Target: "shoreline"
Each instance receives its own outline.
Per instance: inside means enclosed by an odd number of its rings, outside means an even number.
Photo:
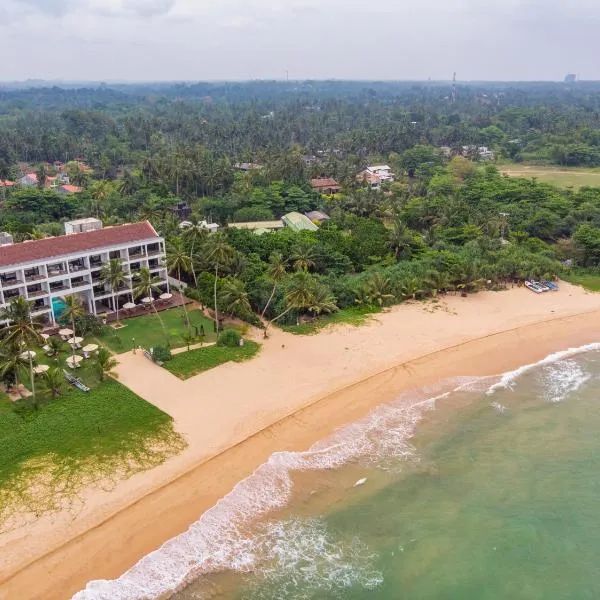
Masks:
[[[460,341],[394,364],[371,370],[371,374],[321,394],[310,395],[298,409],[285,413],[230,447],[200,461],[110,514],[49,552],[0,576],[0,598],[43,598],[47,600],[69,598],[91,579],[118,577],[143,556],[185,529],[241,480],[248,476],[275,451],[303,450],[345,424],[358,420],[376,406],[392,400],[402,392],[425,387],[455,376],[478,376],[497,375],[528,363],[535,362],[556,351],[600,340],[600,304],[597,297],[587,297],[584,312],[562,315],[551,314],[511,328]],[[325,346],[332,335],[352,335],[345,328],[337,329],[311,337]],[[373,323],[360,328],[366,340],[378,334],[376,324],[382,320],[375,318]],[[401,318],[424,308],[412,306],[407,310],[390,311]],[[306,338],[299,338],[299,347],[306,346],[303,342]],[[589,295],[583,292],[577,292],[577,298]],[[46,581],[50,572],[53,581]]]

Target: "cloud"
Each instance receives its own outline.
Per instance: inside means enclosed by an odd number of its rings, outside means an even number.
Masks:
[[[176,0],[123,0],[123,6],[125,10],[136,14],[141,17],[147,18],[164,15],[168,14],[176,4]]]

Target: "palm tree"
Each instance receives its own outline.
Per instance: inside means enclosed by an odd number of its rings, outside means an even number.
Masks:
[[[46,166],[42,163],[38,168],[36,172],[37,180],[37,184],[39,189],[44,189],[46,185],[48,178],[48,172]]]
[[[19,385],[19,374],[21,370],[26,370],[30,365],[30,359],[23,356],[23,351],[22,346],[14,341],[8,341],[5,339],[0,347],[0,375],[3,380],[8,380],[13,381],[15,385]]]
[[[61,340],[55,336],[51,336],[46,342],[46,344],[49,348],[48,355],[53,356],[57,356],[61,352],[63,348],[63,344]]]
[[[221,292],[221,299],[223,303],[225,311],[229,314],[243,318],[248,315],[251,311],[250,301],[243,282],[237,279],[227,279],[224,283]]]
[[[175,238],[169,245],[167,249],[166,265],[169,272],[177,272],[177,280],[181,282],[181,272],[188,274],[193,271],[192,260],[183,249],[182,243],[180,238]],[[190,322],[185,303],[185,299],[180,288],[181,303],[185,316],[188,329],[190,328]]]
[[[285,260],[280,252],[273,252],[269,258],[269,264],[267,272],[268,276],[273,282],[273,288],[268,300],[261,314],[261,318],[263,318],[268,308],[269,307],[276,292],[278,285],[286,275],[286,271],[287,261]]]
[[[286,309],[276,317],[270,321],[272,323],[278,320],[286,314],[295,309],[308,309],[314,302],[314,294],[315,282],[312,276],[305,271],[299,271],[290,277],[290,281],[284,297]]]
[[[316,253],[313,246],[305,242],[301,242],[293,252],[290,258],[296,271],[308,271],[315,266]]]
[[[396,218],[393,228],[390,233],[390,245],[395,254],[397,261],[405,251],[410,249],[410,245],[413,240],[409,230],[406,225],[402,222],[400,218]],[[406,256],[403,258],[410,258],[410,256]]]
[[[313,291],[311,301],[308,307],[308,311],[318,316],[323,313],[329,313],[337,311],[338,309],[335,298],[327,286],[322,284],[317,284]]]
[[[98,350],[94,365],[100,381],[104,381],[106,376],[115,378],[119,376],[114,371],[118,364],[118,362],[108,350],[102,347]]]
[[[404,282],[402,286],[402,294],[404,298],[411,298],[415,300],[417,296],[423,294],[421,283],[416,277],[411,277]]]
[[[24,297],[19,296],[0,312],[0,321],[8,321],[6,337],[3,342],[15,347],[23,353],[24,350],[28,352],[28,357],[33,398],[37,408],[37,405],[33,367],[33,355],[28,349],[29,346],[41,345],[42,339],[40,333],[42,326],[39,322],[33,320],[31,313],[31,305]]]
[[[127,285],[128,281],[120,259],[117,258],[109,260],[101,269],[101,276],[103,283],[108,285],[112,292],[113,307],[116,312],[116,323],[119,324],[119,305],[116,295],[120,288]]]
[[[389,301],[393,299],[394,295],[391,291],[391,283],[389,279],[384,277],[379,273],[374,273],[367,281],[363,287],[361,300],[365,301],[366,303],[376,305],[382,308]]]
[[[73,337],[76,337],[76,328],[75,324],[77,319],[84,315],[85,311],[79,297],[73,294],[64,297],[64,301],[65,305],[62,317],[71,323],[71,328],[73,332]],[[74,365],[75,349],[75,343],[71,344],[72,350],[73,363]]]
[[[186,244],[190,244],[190,251],[189,256],[192,263],[192,268],[191,273],[193,277],[195,287],[197,287],[197,279],[193,263],[194,252],[195,248],[204,242],[208,234],[207,230],[198,219],[194,219],[188,227],[183,231],[182,236],[183,239]]]
[[[43,383],[45,388],[51,393],[52,400],[56,399],[57,396],[61,393],[64,383],[64,378],[61,369],[56,367],[50,369],[44,373]]]
[[[157,277],[153,276],[148,268],[142,267],[138,272],[133,275],[134,282],[133,292],[134,298],[141,298],[148,297],[152,300],[151,305],[163,331],[166,341],[167,339],[167,334],[162,320],[155,306],[153,299],[153,293],[156,292],[160,293],[160,286],[161,280]]]
[[[218,309],[217,288],[219,267],[229,262],[233,254],[233,248],[228,244],[220,233],[214,233],[208,240],[206,244],[207,249],[206,257],[208,261],[214,265],[215,274],[214,287],[214,302],[216,331],[218,335],[219,330]]]
[[[191,350],[190,349],[191,344],[196,340],[195,335],[189,330],[183,334],[182,338],[187,347],[187,351]]]

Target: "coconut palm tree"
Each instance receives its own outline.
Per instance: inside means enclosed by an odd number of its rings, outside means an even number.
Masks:
[[[182,238],[186,244],[189,244],[190,251],[189,252],[189,256],[192,263],[192,268],[191,272],[194,282],[195,287],[197,287],[197,278],[195,270],[193,267],[194,263],[194,253],[195,249],[204,243],[208,234],[208,232],[199,219],[195,218],[191,221],[191,225],[185,228],[182,234]]]
[[[104,381],[106,376],[115,378],[119,376],[114,371],[118,364],[118,362],[108,350],[102,347],[98,350],[96,358],[94,362],[94,367],[99,377],[100,381]]]
[[[243,318],[251,312],[251,307],[247,291],[243,282],[237,279],[227,279],[222,286],[221,295],[221,299],[225,311],[229,314]]]
[[[279,284],[287,274],[286,269],[287,263],[281,252],[273,252],[269,258],[269,265],[267,271],[268,276],[273,282],[273,288],[268,300],[261,314],[262,319],[271,303]]]
[[[181,276],[182,272],[188,274],[193,271],[192,259],[187,254],[183,248],[182,242],[180,238],[175,238],[169,245],[167,249],[166,265],[169,272],[177,274],[178,281],[181,281]],[[185,303],[185,299],[180,288],[181,303],[185,316],[188,329],[190,328],[190,322]]]
[[[26,371],[30,366],[30,359],[23,356],[23,351],[21,346],[13,340],[11,341],[4,339],[0,347],[0,375],[2,380],[14,382],[15,386],[19,384],[19,375],[21,371]]]
[[[167,339],[167,334],[162,320],[155,306],[153,299],[153,293],[160,293],[160,287],[161,280],[157,277],[153,276],[149,269],[145,267],[143,267],[133,276],[134,282],[133,292],[134,298],[141,298],[148,297],[152,299],[151,305],[160,324],[166,341]]]
[[[4,309],[0,313],[0,321],[8,321],[7,331],[3,342],[14,348],[20,349],[22,353],[27,350],[30,373],[30,378],[34,402],[37,408],[37,406],[33,368],[33,354],[27,349],[31,346],[41,345],[42,339],[40,333],[42,328],[41,324],[33,319],[31,313],[31,305],[24,297],[20,296],[15,299]]]
[[[314,247],[306,242],[302,242],[297,245],[290,258],[293,263],[293,266],[296,271],[308,271],[315,267],[316,253]]]
[[[272,323],[278,320],[286,314],[295,309],[308,309],[314,302],[314,296],[315,282],[312,276],[305,271],[299,271],[290,277],[289,283],[284,297],[286,308],[283,312],[270,321]]]
[[[119,323],[119,306],[117,298],[117,294],[120,288],[127,285],[128,281],[121,260],[117,258],[115,258],[104,264],[101,270],[101,278],[104,284],[106,284],[110,287],[112,294],[113,307],[116,312],[116,318],[117,326]]]
[[[317,316],[323,313],[329,313],[337,311],[338,309],[335,298],[327,286],[319,283],[315,286],[310,303],[307,307],[310,312]]]
[[[43,380],[43,385],[50,393],[53,401],[57,396],[61,394],[64,384],[64,377],[62,372],[60,368],[55,367],[50,369],[44,373]]]
[[[56,356],[62,351],[63,347],[62,340],[55,336],[51,336],[46,342],[46,344],[49,348],[48,355],[52,356]]]
[[[221,233],[215,233],[206,241],[206,260],[214,266],[215,275],[214,286],[214,304],[216,329],[217,335],[219,331],[218,308],[217,288],[218,282],[218,274],[220,266],[227,264],[233,255],[234,250],[225,240]]]
[[[382,307],[386,305],[389,301],[393,300],[394,295],[391,291],[391,283],[389,278],[385,278],[379,273],[374,273],[366,282],[361,291],[362,293],[362,299],[368,303]]]
[[[63,298],[65,304],[62,316],[65,320],[71,323],[71,328],[73,332],[73,337],[76,337],[76,320],[85,314],[85,312],[79,296],[71,294]],[[75,349],[75,343],[71,344],[72,350],[73,363],[74,365]]]

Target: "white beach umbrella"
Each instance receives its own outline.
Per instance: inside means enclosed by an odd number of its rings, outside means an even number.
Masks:
[[[44,352],[49,352],[51,349],[52,348],[48,345],[44,345],[42,349],[43,349]]]
[[[68,341],[69,344],[78,344],[82,342],[84,338],[80,337],[72,337],[74,338],[70,338]]]
[[[123,309],[128,310],[132,309],[136,307],[136,304],[131,302],[130,302],[123,304]]]
[[[79,355],[74,355],[76,356],[71,356],[66,359],[66,361],[69,367],[73,368],[74,365],[76,365],[83,360],[83,357]]]
[[[43,364],[38,366],[33,369],[34,373],[38,374],[42,374],[49,370],[49,365]]]
[[[20,356],[22,359],[26,360],[30,358],[34,358],[36,356],[36,352],[30,350],[22,353]]]
[[[162,293],[159,298],[162,300],[168,300],[172,298],[174,296],[170,293]]]
[[[64,329],[59,330],[59,335],[62,336],[69,336],[74,334],[73,330],[66,328]]]
[[[40,335],[43,340],[48,340],[49,336],[50,338],[49,334],[43,333],[41,334]]]
[[[141,299],[141,302],[144,304],[148,304],[152,303],[153,299],[149,297],[145,297]]]
[[[99,346],[96,344],[89,344],[85,346],[84,346],[82,350],[85,352],[93,352],[97,350]]]

